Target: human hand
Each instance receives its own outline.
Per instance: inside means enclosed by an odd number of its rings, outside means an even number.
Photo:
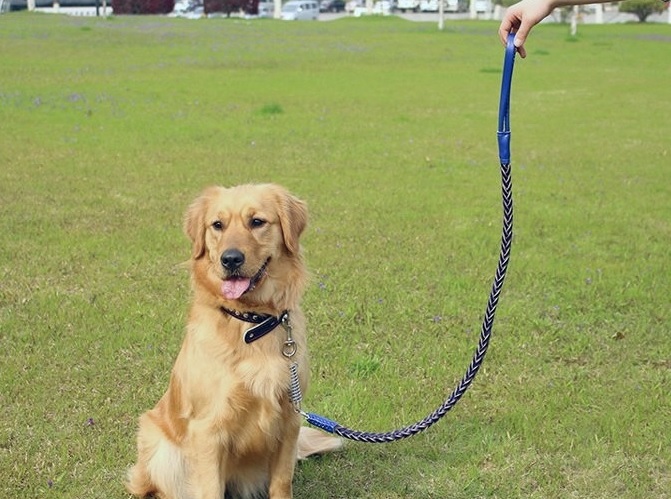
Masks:
[[[507,38],[510,33],[515,33],[515,37],[514,44],[519,54],[522,58],[526,57],[526,52],[524,44],[531,28],[537,24],[553,11],[554,5],[553,0],[523,0],[509,7],[506,11],[499,28],[499,37],[504,46],[507,44]]]

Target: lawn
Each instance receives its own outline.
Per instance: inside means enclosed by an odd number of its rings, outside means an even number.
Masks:
[[[214,19],[193,21],[152,17],[89,19],[20,13],[0,17],[0,498],[126,498],[121,481],[134,456],[136,419],[161,396],[181,341],[189,295],[188,277],[181,264],[190,252],[180,224],[187,205],[206,185],[264,181],[281,183],[310,204],[311,222],[303,241],[312,281],[303,303],[309,322],[313,383],[303,407],[360,430],[384,431],[415,422],[439,406],[463,374],[473,352],[496,263],[501,219],[496,127],[502,51],[494,22],[450,22],[441,33],[433,23],[414,23],[395,18],[367,18],[311,23]],[[516,61],[512,100],[512,156],[516,217],[512,258],[487,360],[469,392],[442,421],[417,437],[388,445],[349,443],[343,452],[299,464],[294,482],[296,499],[369,498],[671,498],[671,182],[671,25],[580,26],[576,39],[561,25],[538,26],[528,42],[528,59]]]

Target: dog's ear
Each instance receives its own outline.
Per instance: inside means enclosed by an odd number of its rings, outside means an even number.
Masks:
[[[214,187],[210,187],[203,192],[189,207],[186,212],[183,226],[185,234],[189,237],[192,243],[192,259],[195,260],[202,257],[205,253],[205,242],[206,222],[205,218],[208,205],[211,197],[216,192],[218,188]]]
[[[290,254],[294,255],[299,253],[300,248],[299,239],[307,225],[308,219],[308,215],[306,203],[295,197],[282,188],[274,186],[278,197],[278,204],[279,208],[278,212],[285,245]]]

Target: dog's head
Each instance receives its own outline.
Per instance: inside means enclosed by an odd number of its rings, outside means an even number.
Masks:
[[[271,184],[249,185],[228,188],[212,187],[205,190],[188,209],[185,218],[184,229],[192,242],[192,253],[191,257],[194,279],[219,300],[270,307],[291,308],[302,292],[305,276],[300,250],[299,239],[307,223],[307,210],[304,203],[279,186]]]

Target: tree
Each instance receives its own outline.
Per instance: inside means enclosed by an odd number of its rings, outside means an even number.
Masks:
[[[258,14],[258,8],[259,0],[204,0],[204,10],[206,14],[218,12],[226,14],[227,17],[230,17],[231,13],[242,11],[247,14],[254,15]]]
[[[170,12],[174,9],[174,0],[112,0],[112,6],[114,14],[166,14]]]
[[[664,3],[658,0],[626,0],[619,5],[619,11],[629,13],[636,15],[641,23],[646,22],[647,17],[654,13],[662,13],[665,7]]]

